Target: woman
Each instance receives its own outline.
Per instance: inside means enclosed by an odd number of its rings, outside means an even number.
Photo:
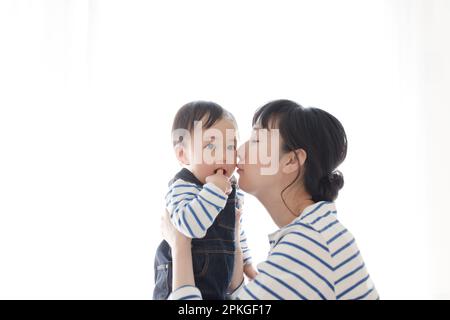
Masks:
[[[255,196],[264,206],[279,229],[269,236],[271,248],[267,260],[258,265],[258,275],[249,283],[244,285],[242,253],[237,245],[234,273],[229,289],[230,299],[379,299],[378,294],[370,278],[359,250],[351,233],[339,222],[334,202],[344,182],[342,174],[335,169],[345,160],[347,149],[347,138],[343,127],[337,119],[325,111],[315,108],[305,108],[289,100],[277,100],[267,104],[256,112],[253,119],[254,137],[239,149],[240,162],[238,167],[240,189]],[[173,288],[172,299],[202,299],[201,295],[193,280],[191,248],[190,239],[175,230],[166,216],[162,221],[163,234],[173,251]],[[277,155],[278,165],[273,174],[262,174],[268,165],[260,162],[250,163],[249,155],[258,153],[261,148],[271,155]],[[277,139],[257,139],[267,132],[280,133]],[[237,232],[236,243],[240,240]]]

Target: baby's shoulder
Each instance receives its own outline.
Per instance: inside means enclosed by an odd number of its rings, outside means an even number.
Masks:
[[[172,196],[180,194],[189,193],[193,193],[197,194],[202,188],[197,185],[194,183],[189,182],[182,179],[175,179],[169,186],[169,190],[166,196]]]

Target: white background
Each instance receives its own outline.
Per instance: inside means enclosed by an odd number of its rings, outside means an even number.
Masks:
[[[382,298],[450,298],[449,166],[450,66],[450,2],[445,0],[349,1],[182,1],[9,0],[0,2],[0,298],[15,299],[150,299],[153,287],[153,256],[160,239],[159,222],[167,182],[178,169],[170,147],[170,126],[176,110],[186,102],[197,99],[213,100],[233,112],[238,119],[242,140],[249,135],[253,111],[271,99],[288,98],[307,106],[321,107],[338,117],[345,126],[349,139],[349,154],[342,168],[346,183],[337,202],[340,219],[355,235],[372,277]],[[263,261],[268,249],[266,235],[276,228],[257,201],[248,195],[245,210],[245,224],[255,261]]]

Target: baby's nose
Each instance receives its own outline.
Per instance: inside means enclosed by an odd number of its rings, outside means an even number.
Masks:
[[[221,164],[236,165],[236,155],[234,154],[224,154],[224,156],[215,159],[216,164]]]

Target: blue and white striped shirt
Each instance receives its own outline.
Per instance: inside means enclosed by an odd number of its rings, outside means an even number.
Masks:
[[[334,202],[318,202],[306,208],[300,216],[288,225],[269,235],[270,244],[271,248],[267,260],[257,265],[259,274],[247,284],[243,284],[230,295],[232,299],[258,300],[283,299],[290,300],[299,299],[304,300],[321,299],[325,300],[372,299],[379,299],[377,291],[369,275],[360,252],[352,235],[337,219],[335,206]],[[200,291],[196,287],[190,286],[184,286],[174,291],[170,299],[201,299]]]
[[[166,196],[166,206],[170,214],[171,220],[176,229],[185,235],[190,238],[203,238],[209,228],[214,222],[218,214],[225,208],[228,196],[222,190],[212,183],[207,183],[201,187],[193,183],[188,182],[182,179],[177,179],[174,183],[170,185],[169,190]],[[242,227],[242,215],[241,217],[240,244],[243,254],[244,264],[251,263],[250,249],[248,248],[246,235]],[[242,208],[244,199],[243,193],[236,189],[237,207]]]

